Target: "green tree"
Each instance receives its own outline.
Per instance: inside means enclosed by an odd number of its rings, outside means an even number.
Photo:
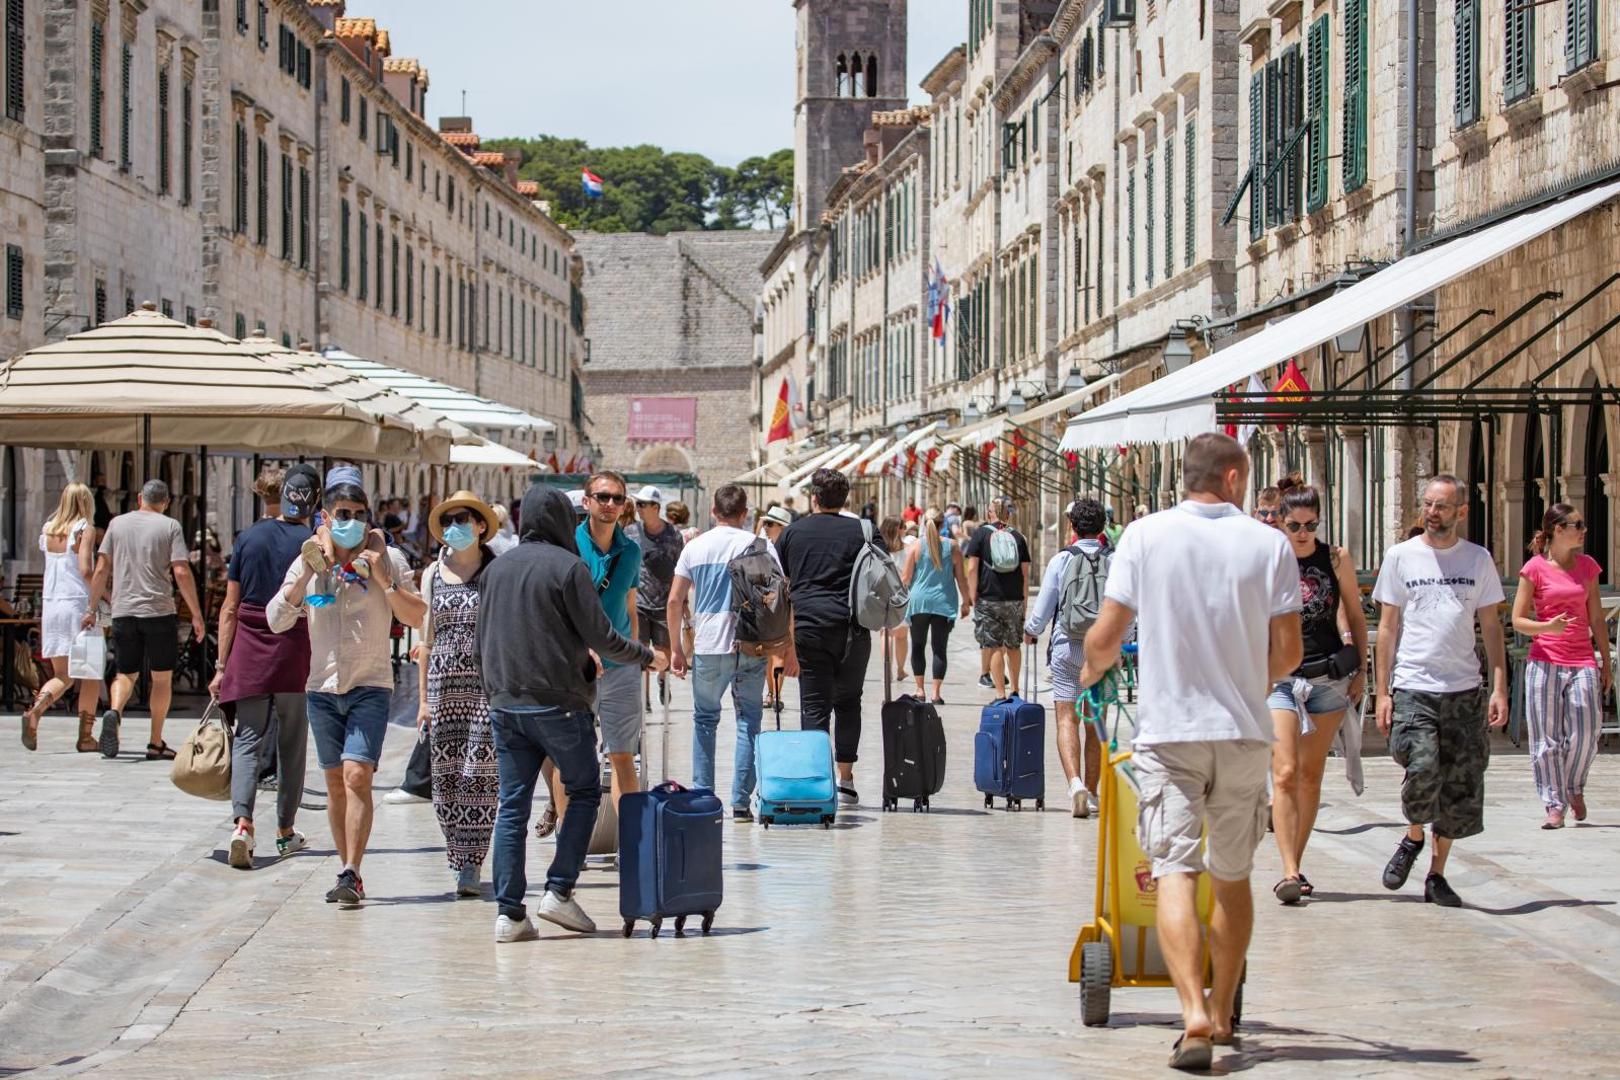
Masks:
[[[741,229],[763,223],[773,227],[786,206],[782,192],[791,192],[792,154],[787,149],[765,158],[749,158],[747,173],[721,166],[698,154],[666,151],[650,145],[627,147],[592,147],[582,140],[540,136],[528,139],[491,139],[484,144],[488,150],[518,150],[523,158],[518,175],[539,185],[540,198],[549,201],[554,218],[567,227],[609,232],[647,232],[659,234],[680,230]],[[583,167],[604,178],[604,196],[598,200],[585,197],[580,180]],[[786,185],[776,190],[785,165]]]

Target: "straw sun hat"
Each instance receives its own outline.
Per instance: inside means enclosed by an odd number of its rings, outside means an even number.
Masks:
[[[443,514],[460,509],[470,509],[482,518],[486,526],[486,532],[479,542],[486,543],[499,531],[500,525],[492,508],[486,503],[468,490],[459,490],[449,498],[441,502],[431,510],[428,521],[430,533],[440,543],[444,542],[443,532],[440,521]]]

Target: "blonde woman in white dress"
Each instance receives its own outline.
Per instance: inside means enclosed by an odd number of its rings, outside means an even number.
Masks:
[[[30,751],[36,750],[39,719],[68,690],[74,680],[68,678],[69,655],[90,595],[88,582],[95,560],[94,502],[89,487],[75,481],[64,488],[56,511],[44,526],[38,543],[47,561],[42,593],[43,600],[41,654],[52,666],[52,677],[40,690],[32,706],[22,716],[22,743]],[[95,752],[100,748],[91,733],[102,683],[99,679],[80,679],[78,694],[79,733],[76,748],[79,752]]]

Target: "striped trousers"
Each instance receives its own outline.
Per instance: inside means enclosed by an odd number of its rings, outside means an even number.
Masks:
[[[1600,674],[1596,667],[1575,667],[1531,660],[1525,666],[1525,702],[1533,775],[1539,796],[1548,809],[1566,809],[1572,796],[1583,794],[1585,781],[1596,754],[1601,721]]]

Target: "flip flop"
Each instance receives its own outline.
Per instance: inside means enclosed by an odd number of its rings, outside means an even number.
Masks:
[[[1168,1064],[1170,1068],[1186,1071],[1207,1071],[1213,1063],[1213,1041],[1207,1037],[1183,1035],[1174,1042]]]

